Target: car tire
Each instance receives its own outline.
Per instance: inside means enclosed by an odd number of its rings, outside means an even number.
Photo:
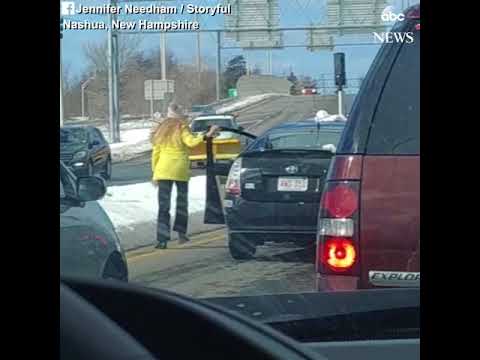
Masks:
[[[229,234],[228,247],[231,255],[233,259],[238,260],[248,260],[253,259],[256,252],[256,244],[244,234]]]
[[[108,158],[105,164],[105,165],[104,169],[102,173],[102,177],[106,180],[110,180],[111,179],[112,169],[112,163],[111,158]]]
[[[109,280],[118,280],[128,282],[128,268],[123,260],[121,255],[117,252],[113,252],[109,257],[107,261],[103,270],[102,278]]]

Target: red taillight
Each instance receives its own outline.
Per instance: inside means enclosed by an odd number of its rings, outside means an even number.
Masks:
[[[240,195],[241,193],[241,158],[237,158],[234,162],[231,167],[229,173],[225,187],[225,192],[232,195]]]
[[[354,266],[357,256],[357,252],[354,244],[352,240],[348,238],[334,237],[327,237],[323,243],[322,254],[322,263],[332,270],[336,272],[342,272],[346,271],[350,269]]]
[[[347,218],[352,216],[358,208],[358,195],[356,191],[347,185],[340,184],[330,189],[327,190],[323,197],[321,207],[326,210],[328,215],[335,218]]]
[[[316,271],[324,275],[358,276],[360,271],[359,256],[359,223],[358,223],[360,212],[360,181],[356,179],[352,181],[348,179],[355,175],[356,171],[345,169],[341,171],[332,171],[338,166],[352,163],[343,161],[338,164],[335,158],[332,163],[327,182],[323,190],[323,194],[320,206],[317,233],[317,248]],[[347,179],[343,179],[335,178],[333,174],[348,175]]]
[[[226,186],[225,190],[228,194],[235,195],[240,195],[241,191],[240,182],[238,181],[230,181]]]

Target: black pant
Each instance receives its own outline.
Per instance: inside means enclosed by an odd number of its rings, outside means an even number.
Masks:
[[[186,235],[188,222],[188,182],[182,181],[160,180],[158,183],[158,200],[159,204],[157,224],[157,242],[166,242],[170,240],[170,210],[172,186],[175,181],[177,191],[176,210],[175,222],[173,230]]]

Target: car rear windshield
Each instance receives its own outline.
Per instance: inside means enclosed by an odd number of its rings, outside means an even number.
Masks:
[[[233,123],[231,120],[227,119],[210,119],[206,120],[195,120],[192,125],[192,131],[195,132],[200,132],[207,131],[210,126],[215,125],[222,127],[230,127],[230,129],[233,125]]]
[[[83,143],[87,141],[87,135],[85,130],[80,128],[78,129],[61,129],[60,132],[60,143]]]
[[[367,154],[374,154],[417,155],[420,151],[420,34],[419,30],[415,34],[413,43],[404,43],[389,75],[379,101],[370,132],[367,148]]]
[[[270,132],[253,144],[247,151],[261,151],[266,149],[271,150],[303,149],[308,150],[325,150],[325,146],[332,146],[335,148],[337,145],[343,130],[344,126],[327,126],[323,125],[318,128],[301,129],[293,131],[291,130],[280,130]]]

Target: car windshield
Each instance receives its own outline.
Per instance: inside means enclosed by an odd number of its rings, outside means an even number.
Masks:
[[[258,311],[228,298],[259,299],[263,296],[314,295],[345,291],[353,294],[391,289],[402,290],[420,287],[420,1],[332,0],[201,0],[195,1],[79,0],[61,2],[60,56],[61,92],[60,130],[60,159],[69,176],[61,180],[60,257],[62,276],[117,280],[150,288],[171,291],[202,300],[222,300],[236,310]],[[86,177],[102,178],[107,190],[102,197],[89,196]],[[275,313],[294,311],[269,299],[262,304]],[[310,309],[302,308],[281,316],[282,321],[309,315]],[[234,130],[221,132],[206,134],[212,125]],[[381,334],[402,333],[391,328]],[[332,323],[331,332],[341,331]]]
[[[73,129],[61,129],[60,134],[60,143],[62,144],[79,143],[83,143],[87,142],[87,135],[85,130],[80,128],[76,129],[72,128]]]
[[[192,124],[192,131],[195,132],[202,132],[207,131],[210,126],[216,125],[220,127],[227,127],[231,128],[233,125],[233,121],[229,119],[200,119],[198,120],[194,120]]]

